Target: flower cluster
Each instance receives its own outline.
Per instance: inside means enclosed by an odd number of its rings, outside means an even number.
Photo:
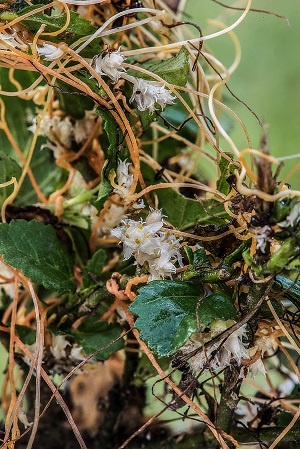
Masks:
[[[65,336],[61,335],[57,335],[51,334],[51,344],[48,348],[48,355],[44,354],[44,362],[46,359],[49,364],[49,353],[52,357],[54,359],[52,363],[51,370],[55,373],[68,372],[75,366],[79,363],[87,358],[87,356],[81,347],[76,343],[71,343]],[[34,343],[30,345],[26,344],[27,349],[33,354],[35,354],[36,344]],[[25,363],[30,367],[32,363],[31,358],[24,354],[22,357]],[[93,364],[96,361],[92,358],[88,361]]]
[[[48,114],[44,114],[40,123],[38,134],[39,135],[47,136],[50,140],[45,146],[53,150],[55,158],[60,157],[66,150],[70,148],[73,140],[78,144],[80,144],[85,141],[94,126],[97,115],[94,111],[86,111],[86,114],[84,118],[80,120],[76,120],[74,124],[71,121],[69,117],[62,118],[58,115],[53,115],[51,118]],[[36,123],[35,121],[29,129],[30,131],[35,132],[36,128]]]
[[[118,194],[121,198],[125,198],[129,193],[129,190],[132,184],[133,180],[133,175],[129,173],[129,168],[131,164],[129,163],[125,160],[123,161],[119,160],[118,163],[116,177],[117,175],[117,184],[113,184],[114,190],[114,192]]]
[[[176,268],[174,264],[178,261],[181,266],[182,262],[180,251],[180,242],[174,235],[169,232],[160,231],[164,223],[162,214],[160,210],[152,210],[145,221],[141,220],[137,221],[130,219],[126,219],[122,221],[123,225],[112,230],[111,233],[123,243],[124,259],[127,260],[133,255],[137,264],[146,268],[150,274],[150,280],[163,279],[166,277],[172,277],[172,273],[176,273]]]
[[[97,73],[108,76],[112,81],[117,82],[122,77],[133,84],[133,92],[129,102],[136,101],[138,110],[143,111],[148,110],[153,113],[156,109],[155,104],[159,105],[163,111],[167,104],[173,104],[174,96],[165,87],[143,79],[134,77],[126,74],[126,70],[123,65],[125,58],[119,51],[109,52],[104,52],[93,59],[92,65]]]
[[[102,75],[106,75],[110,77],[114,82],[118,81],[122,73],[127,70],[123,67],[123,63],[125,58],[120,52],[120,50],[113,52],[104,52],[96,57],[95,57],[93,61],[94,67],[96,72]]]
[[[133,85],[133,92],[131,97],[130,102],[136,101],[138,109],[142,112],[148,110],[153,113],[156,109],[155,104],[157,103],[163,111],[167,104],[173,104],[174,96],[163,86],[156,85],[141,78],[137,78]]]
[[[82,361],[86,358],[86,354],[84,353],[83,348],[76,343],[72,344],[62,335],[52,335],[52,342],[50,350],[55,359],[58,360],[66,358],[69,358],[72,362],[77,363]],[[65,349],[68,348],[68,350]]]
[[[198,353],[189,359],[189,363],[191,368],[194,372],[198,372],[202,370],[212,369],[214,371],[230,365],[235,362],[240,365],[242,358],[249,359],[248,351],[243,341],[243,337],[245,337],[247,333],[246,329],[247,325],[243,325],[222,341],[212,345],[205,351],[201,350],[202,342],[207,343],[218,335],[223,332],[234,324],[234,321],[230,320],[225,321],[221,320],[215,320],[209,325],[210,331],[204,333],[201,337],[199,333],[194,333],[180,350],[181,353],[185,354],[192,353],[194,350],[199,349]]]

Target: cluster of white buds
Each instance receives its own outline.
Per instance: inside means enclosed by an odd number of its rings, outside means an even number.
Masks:
[[[210,369],[214,371],[220,369],[221,369],[234,363],[240,364],[243,358],[249,359],[248,351],[243,341],[243,337],[246,337],[247,332],[246,330],[247,324],[243,325],[222,341],[222,340],[210,346],[205,351],[201,350],[202,346],[202,343],[207,343],[218,335],[223,332],[234,324],[234,320],[215,320],[209,326],[210,330],[209,332],[205,332],[201,335],[198,333],[194,333],[180,350],[180,352],[187,355],[197,349],[199,349],[199,352],[190,358],[189,362],[191,369],[195,372]]]
[[[129,174],[129,168],[131,164],[129,163],[125,160],[123,161],[119,160],[118,162],[117,171],[116,176],[117,174],[117,184],[113,184],[114,190],[114,192],[118,194],[121,198],[125,198],[129,193],[129,190],[132,184],[133,180],[133,174]]]
[[[108,76],[112,81],[117,82],[121,77],[133,84],[133,92],[129,102],[137,101],[136,102],[138,110],[143,111],[148,110],[153,113],[156,109],[155,105],[158,104],[163,111],[167,104],[172,105],[175,98],[165,87],[151,81],[147,81],[141,78],[137,78],[126,74],[126,70],[123,65],[125,58],[121,53],[119,48],[119,50],[111,52],[106,51],[94,58],[92,62],[92,65],[98,74]]]
[[[142,112],[148,110],[153,113],[156,109],[155,104],[158,104],[163,111],[167,104],[172,105],[175,98],[164,86],[155,85],[151,82],[145,80],[141,78],[137,78],[133,85],[133,92],[131,97],[130,102],[136,101],[138,109]]]
[[[73,140],[78,144],[84,142],[95,124],[95,121],[98,116],[94,111],[86,111],[84,119],[76,120],[72,123],[69,117],[62,118],[58,115],[54,115],[51,117],[47,114],[43,114],[38,131],[38,135],[46,136],[51,140],[44,145],[52,150],[53,150],[55,158],[60,157],[66,150],[70,148]],[[29,131],[35,132],[36,128],[36,121],[34,121],[33,125],[29,127]]]
[[[133,182],[134,176],[130,172],[132,165],[126,159],[123,161],[119,159],[118,161],[117,172],[112,171],[111,175],[109,177],[112,187],[114,187],[114,193],[117,193],[122,199],[126,200],[128,196],[130,201],[131,194],[130,190]],[[140,200],[131,205],[135,209],[141,209],[145,207],[143,200]],[[117,181],[115,184],[115,175]],[[126,201],[123,202],[126,203]],[[124,211],[125,213],[125,208]]]
[[[125,57],[121,54],[120,49],[111,53],[106,51],[99,55],[94,58],[92,64],[94,67],[96,72],[102,75],[106,75],[110,78],[115,82],[117,82],[121,76],[122,72],[126,72],[126,70],[123,66],[123,64]]]
[[[122,221],[123,225],[112,230],[111,234],[119,239],[123,244],[124,259],[127,260],[133,255],[137,264],[146,268],[150,275],[149,281],[154,280],[163,279],[166,277],[171,277],[176,271],[175,263],[178,262],[182,267],[182,258],[180,252],[180,242],[170,231],[160,231],[164,224],[162,212],[159,210],[152,210],[145,221],[141,220],[137,221],[130,219],[126,219]]]
[[[39,48],[37,46],[37,51],[39,55],[40,56],[44,56],[44,59],[47,61],[53,61],[57,59],[60,59],[61,57],[64,53],[61,49],[60,47],[57,47],[53,45],[45,43],[43,43],[43,46]]]

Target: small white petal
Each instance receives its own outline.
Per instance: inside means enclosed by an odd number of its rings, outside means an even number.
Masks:
[[[137,107],[140,111],[144,111],[148,110],[153,113],[156,109],[155,106],[156,102],[161,108],[163,110],[167,104],[173,104],[173,100],[176,98],[163,86],[159,86],[145,80],[141,78],[136,78],[133,84],[133,92],[131,97],[130,102],[136,101]]]
[[[44,43],[42,48],[37,48],[37,53],[38,51],[39,56],[45,56],[45,58],[43,58],[47,61],[54,61],[55,59],[59,59],[64,53],[60,48],[53,45]]]
[[[110,77],[113,81],[117,82],[119,79],[122,73],[127,70],[123,67],[123,63],[125,58],[120,52],[120,50],[117,51],[113,52],[106,53],[108,54],[103,53],[98,56],[94,58],[93,63],[95,66],[95,71],[101,75],[106,75]]]

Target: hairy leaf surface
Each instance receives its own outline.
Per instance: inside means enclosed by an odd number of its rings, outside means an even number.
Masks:
[[[73,266],[71,258],[60,243],[52,226],[44,224],[35,220],[29,221],[21,220],[12,220],[9,224],[5,223],[0,224],[0,251],[5,262],[16,268],[20,269],[32,282],[43,285],[46,288],[58,291],[60,293],[66,292],[74,290],[76,285],[73,275]]]
[[[199,320],[203,329],[211,322],[217,319],[221,319],[236,318],[236,314],[235,309],[228,298],[225,298],[220,295],[213,295],[203,298],[203,291],[198,285],[197,287],[189,283],[177,281],[153,281],[139,290],[139,293],[134,302],[130,307],[130,311],[138,317],[134,326],[140,330],[140,335],[143,340],[148,342],[149,348],[161,356],[166,356],[172,354],[181,347],[192,333],[197,332]],[[197,321],[197,309],[199,318]]]

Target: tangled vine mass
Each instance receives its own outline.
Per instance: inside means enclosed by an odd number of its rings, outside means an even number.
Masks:
[[[233,109],[239,100],[230,87],[230,77],[241,60],[241,49],[234,31],[253,10],[250,0],[221,23],[202,17],[198,24],[184,13],[185,1],[141,0],[7,0],[0,3],[0,198],[1,212],[0,235],[0,339],[2,347],[2,402],[1,447],[9,449],[130,448],[146,447],[167,449],[257,447],[263,448],[300,447],[299,369],[300,247],[300,192],[288,185],[289,175],[281,175],[282,163],[271,155],[265,128],[250,106],[243,104],[257,121],[259,147],[254,149],[246,126]],[[232,51],[233,62],[227,68],[210,49],[210,41],[220,37]],[[229,134],[234,125],[243,131],[244,147],[239,149]],[[229,10],[218,2],[221,14]],[[270,13],[268,20],[281,20]]]

